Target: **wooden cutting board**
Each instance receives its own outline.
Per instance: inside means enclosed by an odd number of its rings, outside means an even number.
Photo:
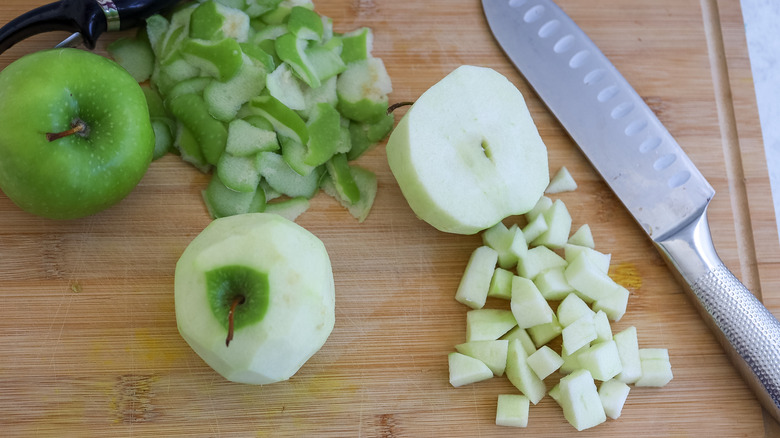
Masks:
[[[0,436],[379,436],[560,436],[577,434],[549,396],[532,408],[529,427],[524,431],[494,426],[496,395],[515,391],[504,377],[457,389],[448,384],[447,354],[464,339],[466,308],[453,300],[461,272],[480,237],[443,234],[414,218],[389,171],[382,144],[359,161],[378,174],[379,193],[368,221],[360,225],[329,197],[320,194],[298,222],[324,240],[332,258],[337,290],[337,324],[325,347],[289,381],[260,387],[227,383],[203,363],[179,336],[174,318],[173,267],[184,248],[210,221],[199,195],[209,178],[170,155],[152,164],[146,178],[126,200],[108,211],[82,220],[59,222],[31,217],[0,196]],[[337,32],[370,25],[375,33],[374,54],[384,60],[395,85],[391,101],[410,101],[462,63],[491,67],[506,75],[523,92],[549,152],[551,172],[567,165],[580,186],[576,192],[560,194],[574,216],[574,225],[591,224],[599,250],[613,254],[612,276],[632,291],[627,315],[612,328],[638,327],[641,347],[668,347],[675,379],[663,389],[633,388],[621,418],[584,432],[580,436],[772,436],[778,428],[763,412],[648,240],[492,40],[477,0],[318,0],[317,11],[334,19]],[[652,107],[718,192],[709,213],[716,246],[725,263],[780,316],[780,253],[739,3],[725,0],[560,0],[560,5],[577,21]],[[0,56],[0,68],[23,54],[53,46],[67,35],[55,32],[30,39]],[[45,0],[4,0],[0,6],[2,24]],[[97,50],[101,53],[114,36],[105,37]]]

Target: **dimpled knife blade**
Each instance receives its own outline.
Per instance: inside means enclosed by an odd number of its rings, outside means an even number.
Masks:
[[[780,323],[723,264],[714,249],[707,221],[707,207],[715,192],[668,131],[633,88],[581,29],[552,0],[481,0],[490,29],[503,50],[585,154],[589,160],[651,239],[691,296],[698,309],[767,411],[780,421]]]

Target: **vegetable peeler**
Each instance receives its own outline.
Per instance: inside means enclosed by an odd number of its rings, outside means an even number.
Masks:
[[[0,29],[0,53],[26,38],[49,31],[66,31],[74,33],[57,47],[74,47],[81,43],[90,50],[94,49],[98,38],[106,31],[117,31],[136,27],[144,23],[146,18],[179,2],[179,0],[61,0],[34,9],[12,20]]]

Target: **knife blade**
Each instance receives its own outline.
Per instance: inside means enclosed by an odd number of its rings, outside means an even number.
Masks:
[[[593,42],[566,13],[551,0],[482,0],[483,9],[490,29],[502,49],[569,134],[658,249],[725,350],[767,411],[780,422],[780,323],[722,262],[714,248],[707,219],[707,207],[715,194],[712,187],[644,101]]]

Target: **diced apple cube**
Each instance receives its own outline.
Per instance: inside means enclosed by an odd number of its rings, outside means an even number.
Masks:
[[[522,277],[514,276],[512,280],[511,309],[519,327],[523,328],[527,328],[546,323],[552,322],[554,313],[547,302],[541,294],[535,284],[530,280]]]
[[[595,340],[597,336],[592,315],[585,315],[564,328],[562,332],[562,338],[563,346],[567,352],[573,353],[586,346],[591,342]]]
[[[611,260],[611,255],[600,252],[586,246],[575,245],[568,242],[564,247],[564,257],[567,262],[570,263],[583,252],[599,269],[599,270],[606,274],[608,273]]]
[[[485,305],[491,280],[497,263],[498,253],[493,249],[487,246],[481,246],[472,252],[455,296],[456,300],[474,309],[480,309]]]
[[[565,417],[573,427],[580,431],[596,426],[606,421],[606,415],[597,390],[594,380],[588,371],[583,369],[576,371],[560,380],[560,405],[562,406]]]
[[[526,221],[529,223],[533,222],[535,219],[551,207],[552,207],[553,203],[552,199],[546,196],[542,196],[537,202],[534,207],[525,214]]]
[[[498,252],[498,265],[505,269],[510,269],[516,265],[517,261],[517,257],[514,253],[510,252],[510,247],[513,243],[515,232],[506,227],[501,221],[484,231],[482,235],[483,244],[492,248]]]
[[[560,368],[564,361],[559,354],[546,345],[544,345],[528,357],[527,362],[528,364],[538,377],[543,380],[551,374]]]
[[[605,312],[599,310],[594,316],[594,325],[596,330],[597,338],[594,342],[598,343],[601,342],[611,341],[613,338],[611,327],[608,317]]]
[[[604,381],[612,379],[622,370],[622,366],[616,344],[613,340],[595,344],[577,354],[577,358],[582,368],[587,369],[591,374],[594,379]]]
[[[528,328],[527,332],[533,341],[536,348],[538,348],[546,344],[561,335],[563,329],[554,313],[553,314],[553,320],[548,323],[541,324]]]
[[[497,267],[494,271],[488,291],[488,296],[491,297],[509,300],[511,299],[511,288],[513,273],[510,271]]]
[[[557,316],[560,323],[563,327],[568,326],[577,320],[588,315],[595,315],[587,303],[580,298],[576,293],[569,293],[560,303],[557,309]]]
[[[591,248],[595,247],[594,239],[589,224],[583,224],[576,232],[569,237],[568,243],[575,245],[583,246]]]
[[[497,251],[503,250],[508,247],[509,239],[509,230],[503,222],[499,222],[484,231],[481,236],[482,238],[483,245],[488,246]]]
[[[502,336],[518,324],[517,323],[511,311],[502,309],[476,309],[467,312],[466,321],[466,342],[482,340],[496,340]]]
[[[556,200],[553,204],[543,215],[548,226],[548,230],[543,233],[531,242],[534,245],[543,245],[552,248],[561,248],[566,244],[571,230],[572,218],[565,204],[560,200]]]
[[[542,272],[554,268],[566,267],[567,263],[564,258],[545,246],[537,246],[528,250],[526,254],[518,258],[517,271],[520,276],[532,280]]]
[[[565,278],[563,266],[558,268],[551,268],[540,273],[534,280],[534,282],[545,299],[553,301],[561,300],[575,290],[568,284]]]
[[[642,376],[635,382],[635,386],[640,387],[661,387],[666,385],[673,377],[671,366],[667,349],[659,348],[643,348],[639,350],[640,361],[642,372]]]
[[[615,378],[627,384],[634,384],[642,375],[641,363],[639,353],[638,339],[636,327],[631,326],[614,335],[613,338],[616,344],[623,369]]]
[[[459,344],[454,347],[458,352],[474,358],[478,359],[487,365],[496,376],[502,376],[505,370],[507,359],[508,347],[509,341],[505,340],[491,340],[486,341],[475,341]]]
[[[527,253],[528,249],[528,242],[522,229],[516,224],[509,228],[509,232],[512,233],[512,239],[508,248],[509,254],[515,257],[514,263],[516,264],[519,257],[523,256]]]
[[[517,338],[509,343],[507,362],[505,373],[510,382],[526,396],[535,405],[543,398],[546,392],[546,387],[544,383],[533,371],[527,363],[528,356]]]
[[[529,417],[530,401],[528,397],[520,394],[500,394],[498,398],[496,416],[496,425],[500,426],[521,427],[527,427]]]
[[[533,219],[529,219],[528,223],[522,229],[524,235],[528,242],[533,242],[537,238],[547,231],[549,227],[543,215],[538,213]]]
[[[578,351],[570,353],[567,351],[565,347],[561,347],[561,356],[564,362],[558,370],[563,374],[569,374],[582,368],[579,362],[578,357],[578,353],[582,351],[582,348]]]
[[[615,288],[616,283],[594,263],[591,260],[585,253],[581,253],[569,262],[566,268],[565,273],[566,278],[570,285],[574,288],[584,301],[591,303],[609,296],[609,291]]]
[[[577,190],[576,189],[578,185],[566,167],[564,165],[553,177],[545,190],[545,194],[553,194]]]
[[[613,287],[607,290],[603,293],[601,298],[595,301],[592,306],[594,311],[604,311],[610,320],[615,321],[619,321],[626,312],[630,293],[627,289],[616,283],[614,283]]]
[[[452,386],[457,387],[489,379],[493,377],[493,373],[486,364],[475,358],[457,352],[453,352],[448,354],[449,374],[449,381]]]
[[[548,391],[548,394],[554,401],[560,405],[560,385],[559,383],[555,385]]]
[[[625,383],[615,379],[604,381],[599,388],[598,393],[600,398],[606,415],[610,418],[615,419],[619,418],[631,388]]]
[[[513,339],[518,339],[520,342],[527,355],[531,355],[536,351],[536,347],[532,339],[525,329],[516,326],[504,335],[501,339],[505,339],[511,343]]]

